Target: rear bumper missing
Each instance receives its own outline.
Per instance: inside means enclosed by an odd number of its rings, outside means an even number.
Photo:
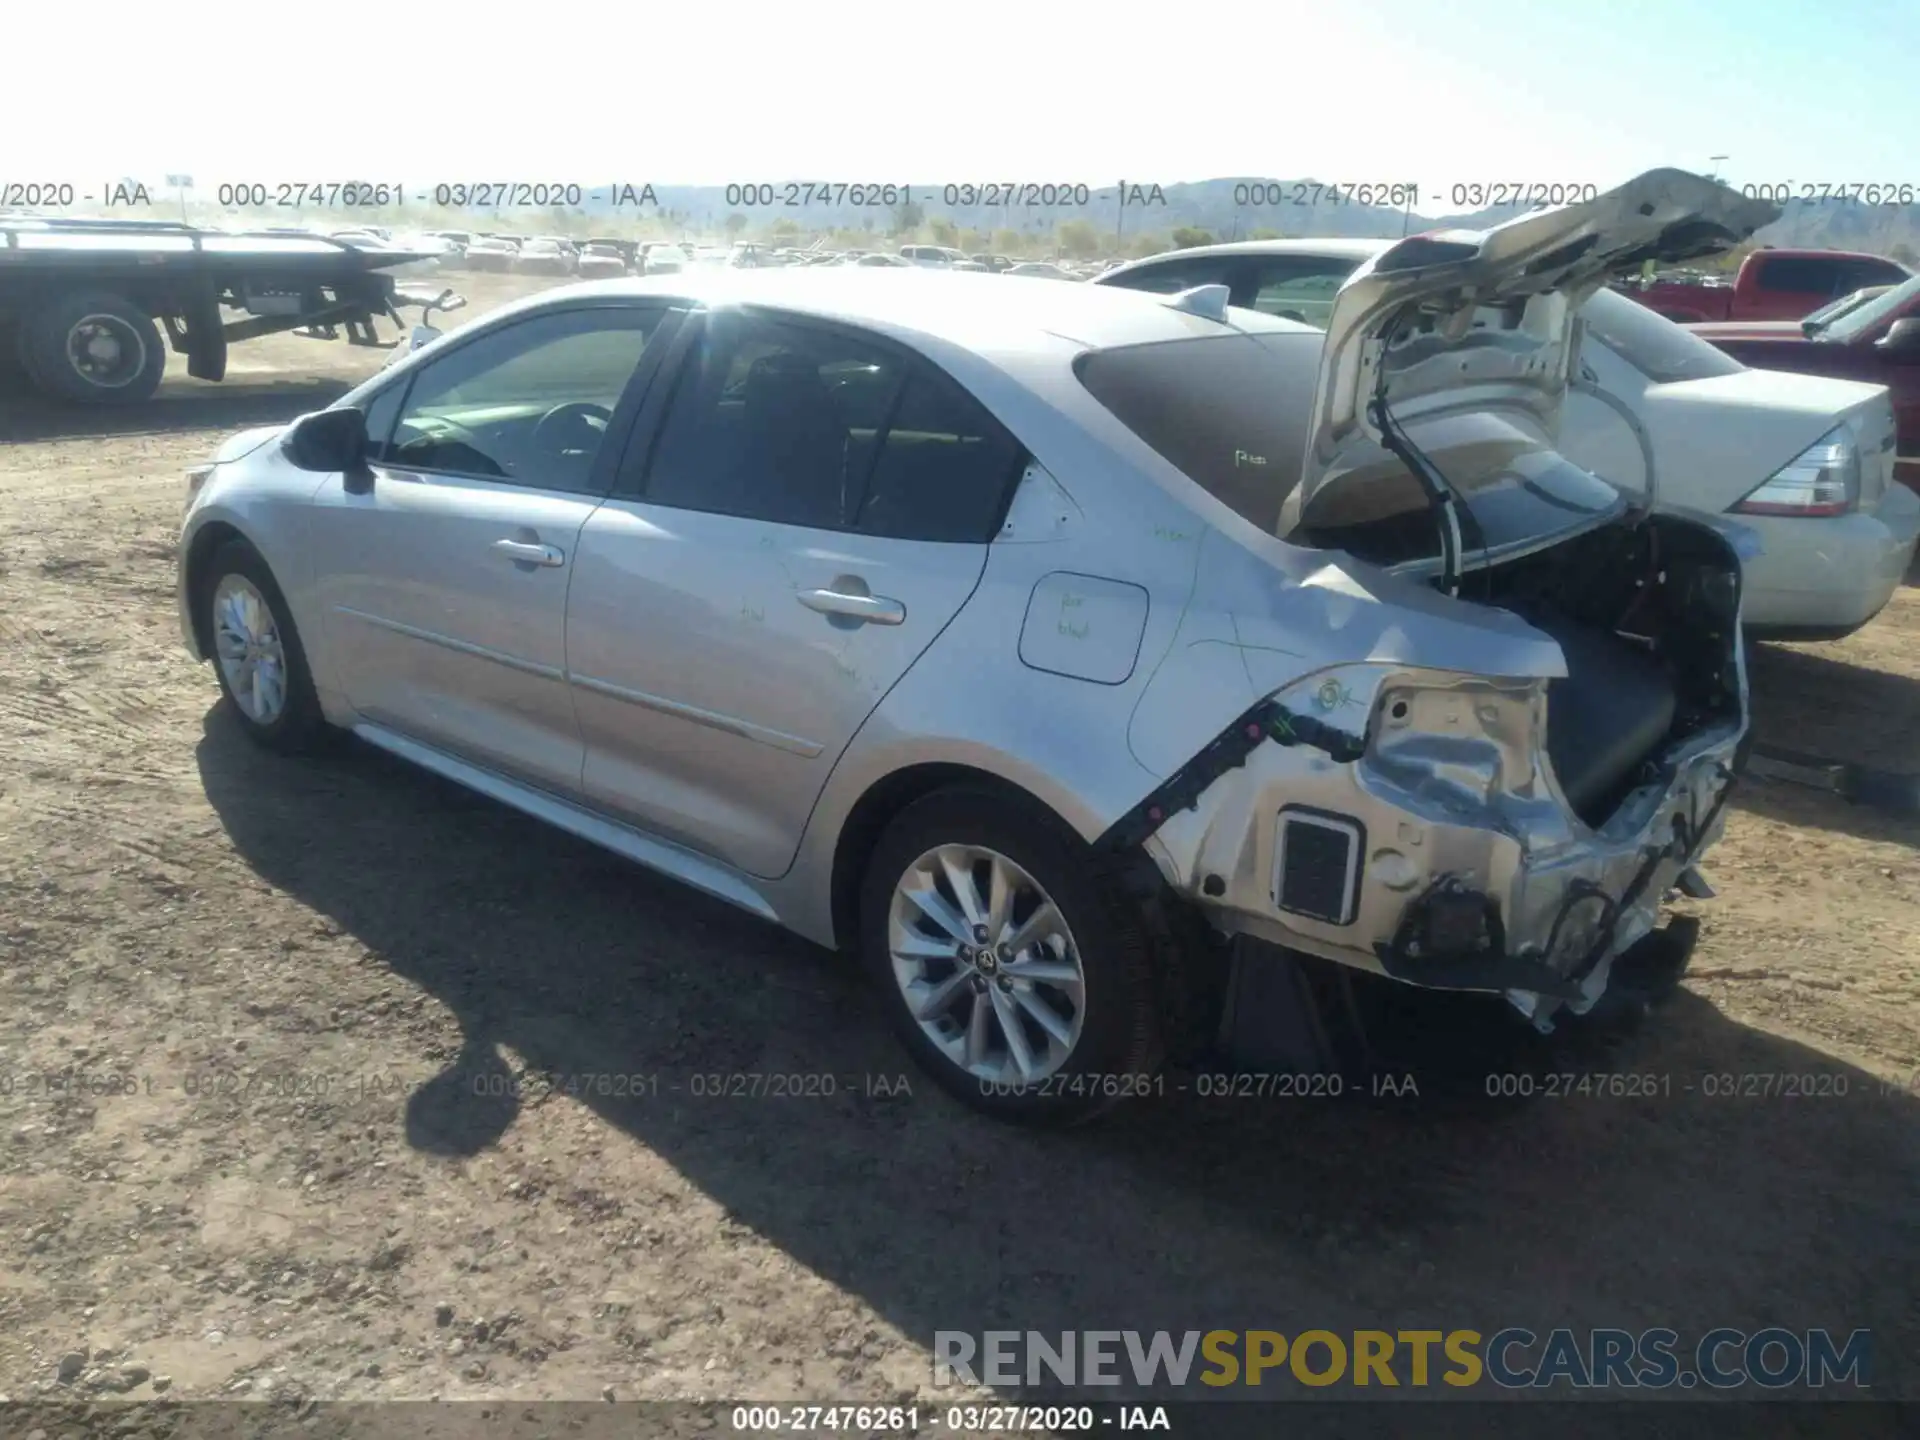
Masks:
[[[1509,1069],[1516,1053],[1493,1033],[1456,1009],[1443,1027],[1416,1016],[1409,1032],[1406,1016],[1383,1004],[1382,983],[1280,946],[1243,936],[1234,941],[1214,1053],[1230,1070],[1292,1080],[1293,1093],[1329,1093],[1322,1082],[1335,1076],[1363,1086],[1369,1077],[1392,1076],[1389,1094],[1421,1094],[1423,1080],[1466,1081],[1468,1093],[1488,1093],[1486,1079]],[[1646,935],[1618,956],[1605,1002],[1610,1009],[1626,1010],[1656,1003],[1676,987],[1689,965],[1698,937],[1698,923],[1680,916]]]
[[[1572,814],[1541,751],[1544,685],[1357,665],[1314,678],[1319,693],[1338,696],[1345,713],[1374,718],[1364,733],[1274,744],[1246,733],[1209,767],[1159,798],[1145,846],[1171,884],[1228,937],[1249,937],[1427,989],[1496,992],[1543,1029],[1561,1008],[1583,1015],[1606,993],[1615,962],[1656,929],[1664,897],[1720,833],[1746,727],[1734,718],[1700,731],[1655,757],[1603,826],[1591,829]],[[1317,870],[1301,883],[1301,860],[1311,846]]]

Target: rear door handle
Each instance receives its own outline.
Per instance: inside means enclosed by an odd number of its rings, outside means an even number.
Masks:
[[[495,554],[516,563],[548,567],[557,567],[564,564],[564,553],[558,546],[505,539],[494,541],[491,548]]]
[[[799,603],[816,612],[832,616],[840,616],[883,625],[901,625],[906,617],[906,608],[901,602],[883,596],[863,595],[827,589],[798,592]]]

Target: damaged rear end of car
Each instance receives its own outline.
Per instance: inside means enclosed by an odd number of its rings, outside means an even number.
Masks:
[[[1774,217],[1772,208],[1684,171],[1655,171],[1583,205],[1530,215],[1483,233],[1417,236],[1384,252],[1343,286],[1330,316],[1298,480],[1278,510],[1269,584],[1222,555],[1202,568],[1186,627],[1134,718],[1135,753],[1151,756],[1233,690],[1263,695],[1180,764],[1102,837],[1108,849],[1144,848],[1173,889],[1237,944],[1228,1043],[1250,1062],[1302,1053],[1268,1032],[1285,1017],[1248,1018],[1262,981],[1302,954],[1425,989],[1499,994],[1543,1033],[1563,1014],[1586,1015],[1611,992],[1654,995],[1678,980],[1692,947],[1693,923],[1661,918],[1671,894],[1710,895],[1695,863],[1719,835],[1749,728],[1740,618],[1741,556],[1752,544],[1736,527],[1628,498],[1556,453],[1560,409],[1578,361],[1578,306],[1616,272],[1725,250]]]
[[[1145,846],[1176,891],[1203,909],[1214,928],[1430,988],[1498,992],[1544,1030],[1561,1008],[1584,1015],[1610,986],[1615,959],[1639,947],[1640,984],[1657,985],[1683,967],[1686,932],[1656,932],[1662,900],[1674,888],[1705,892],[1694,864],[1719,835],[1746,731],[1746,687],[1738,631],[1738,556],[1712,532],[1657,516],[1635,531],[1623,558],[1605,531],[1487,577],[1516,604],[1550,603],[1565,674],[1485,673],[1400,659],[1317,668],[1253,707],[1108,832],[1110,847]],[[1614,582],[1578,592],[1567,582],[1603,560],[1632,566]]]

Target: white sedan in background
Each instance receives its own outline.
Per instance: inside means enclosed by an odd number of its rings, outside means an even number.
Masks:
[[[1729,513],[1760,536],[1765,553],[1747,563],[1743,619],[1754,638],[1834,639],[1858,629],[1879,614],[1902,581],[1920,541],[1920,496],[1894,480],[1895,420],[1887,389],[1871,384],[1748,368],[1705,341],[1624,296],[1603,289],[1585,304],[1581,378],[1563,407],[1559,449],[1584,468],[1634,492],[1652,487],[1660,503],[1708,513]],[[1324,327],[1336,293],[1353,270],[1394,243],[1370,239],[1301,239],[1231,243],[1173,252],[1117,267],[1091,283],[1169,294],[1207,284],[1227,285],[1234,305]]]
[[[576,273],[584,280],[623,277],[630,273],[628,265],[618,246],[605,241],[589,241],[580,254]]]
[[[693,263],[693,258],[686,249],[677,244],[650,242],[642,246],[638,272],[647,276],[679,273]]]
[[[1009,267],[1004,273],[1010,276],[1025,276],[1072,281],[1080,278],[1058,265],[1047,262],[1022,262]]]
[[[460,261],[461,267],[469,271],[504,272],[511,271],[520,251],[517,243],[500,237],[479,237],[467,246]]]

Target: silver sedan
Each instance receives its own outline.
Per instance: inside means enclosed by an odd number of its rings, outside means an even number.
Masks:
[[[849,268],[702,272],[550,290],[433,342],[323,412],[234,437],[190,477],[178,583],[186,643],[213,667],[239,727],[264,746],[293,752],[337,728],[865,962],[906,1045],[948,1090],[990,1113],[1075,1120],[1156,1088],[1159,1064],[1209,1041],[1294,1071],[1332,1071],[1354,989],[1483,992],[1543,1029],[1612,995],[1657,993],[1685,965],[1687,932],[1657,913],[1714,838],[1746,723],[1737,530],[1645,512],[1552,449],[1575,305],[1630,256],[1737,241],[1773,213],[1707,181],[1660,171],[1587,205],[1386,251],[1343,286],[1326,331],[1228,307],[1218,286],[1167,297],[932,272],[874,279]]]

